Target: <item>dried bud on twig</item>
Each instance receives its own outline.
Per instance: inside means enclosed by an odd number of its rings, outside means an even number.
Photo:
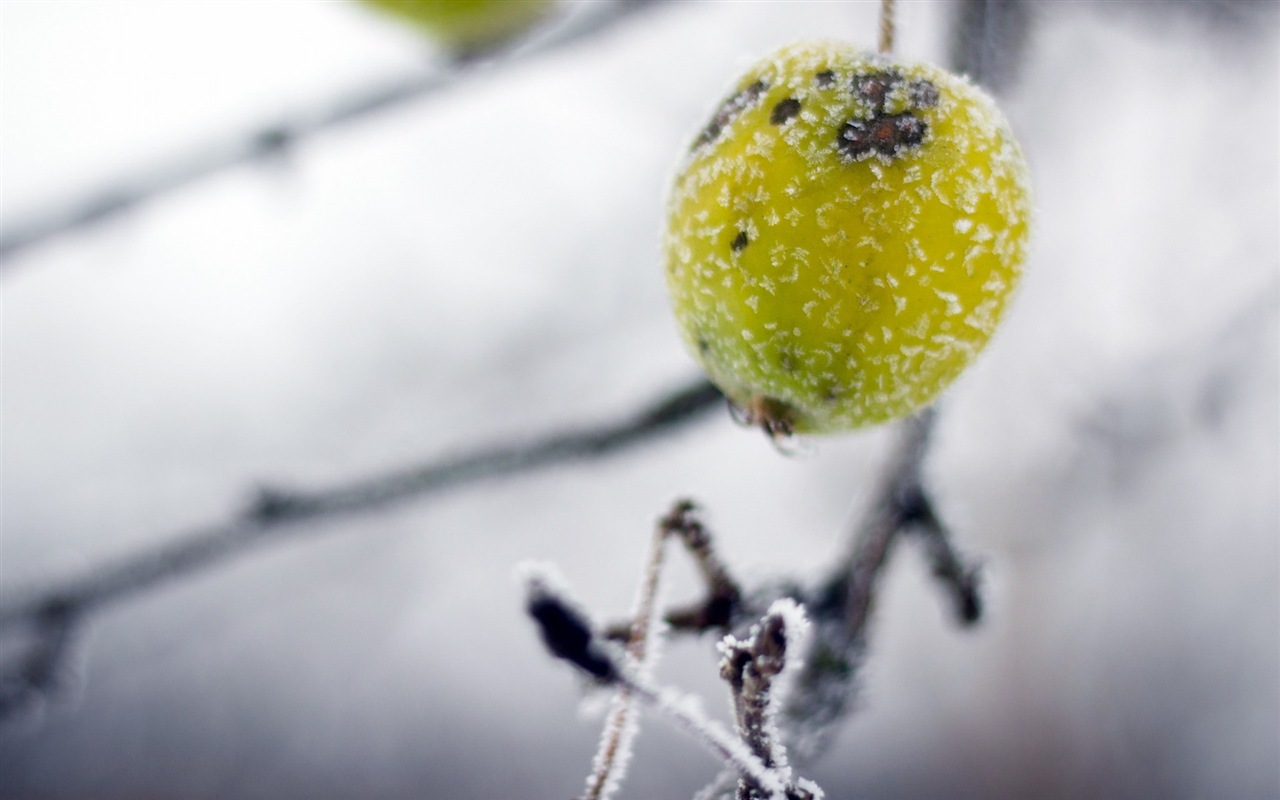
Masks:
[[[805,781],[803,785],[793,780],[777,719],[787,687],[787,679],[796,671],[809,626],[802,607],[790,598],[775,601],[760,622],[751,629],[747,639],[741,641],[730,635],[721,642],[721,675],[729,684],[732,695],[737,733],[755,756],[784,783],[787,800],[797,800],[821,797],[821,790]],[[740,778],[735,797],[739,800],[763,800],[774,795],[745,775]]]
[[[586,616],[565,597],[547,571],[530,568],[527,578],[527,610],[537,623],[544,643],[553,655],[569,662],[601,681],[612,683],[619,681],[619,669],[613,657],[600,642]]]

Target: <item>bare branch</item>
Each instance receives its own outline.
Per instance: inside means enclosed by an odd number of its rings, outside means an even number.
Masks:
[[[395,503],[418,498],[484,480],[525,473],[557,465],[600,458],[659,437],[698,418],[723,398],[714,386],[700,379],[662,398],[626,419],[593,427],[554,432],[526,444],[477,448],[460,456],[437,460],[323,490],[308,492],[262,489],[250,507],[230,520],[173,536],[163,544],[92,571],[81,579],[4,603],[0,610],[0,631],[22,626],[38,633],[51,653],[49,667],[22,674],[52,674],[63,648],[50,646],[55,633],[60,636],[72,619],[82,621],[107,605],[242,554],[308,522],[383,509]],[[38,692],[49,684],[42,680],[22,680],[28,689]],[[0,704],[0,720],[15,707]],[[68,620],[68,624],[52,624],[50,620]]]
[[[936,416],[931,408],[904,422],[903,438],[883,478],[870,511],[855,535],[851,552],[828,584],[843,591],[844,612],[842,616],[849,640],[861,642],[872,610],[878,581],[899,532],[907,525],[916,522],[926,505],[920,473]]]
[[[866,514],[854,533],[850,552],[807,603],[814,629],[813,646],[786,712],[794,727],[805,734],[798,742],[801,754],[809,757],[823,747],[831,725],[844,716],[853,692],[853,680],[866,653],[868,627],[883,572],[900,534],[917,531],[924,537],[936,576],[943,581],[957,601],[961,618],[967,623],[977,622],[981,609],[976,569],[966,565],[956,554],[922,484],[921,471],[928,450],[936,412],[929,408],[904,422],[902,436]]]
[[[44,697],[56,692],[62,683],[65,659],[77,629],[78,615],[66,607],[50,606],[34,620],[36,629],[30,633],[35,639],[22,656],[0,670],[0,720],[10,717],[36,704]]]
[[[929,498],[922,493],[919,498],[920,507],[912,512],[916,524],[907,531],[921,538],[934,576],[951,595],[957,620],[963,625],[970,625],[979,621],[982,613],[982,600],[980,592],[980,570],[977,565],[966,562],[955,548],[949,531],[936,514]]]
[[[67,233],[107,220],[211,175],[236,166],[269,161],[311,137],[350,122],[406,105],[410,101],[451,88],[480,71],[496,66],[508,66],[588,38],[657,0],[619,0],[609,3],[592,3],[588,14],[523,47],[516,42],[502,51],[458,54],[443,67],[432,65],[402,76],[359,87],[327,101],[316,103],[312,109],[265,123],[249,133],[227,138],[122,178],[60,208],[52,208],[6,228],[0,236],[0,270],[6,268],[15,254]]]

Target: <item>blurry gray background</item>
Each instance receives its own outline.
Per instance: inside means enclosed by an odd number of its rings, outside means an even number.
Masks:
[[[1272,3],[1034,3],[1016,77],[1001,99],[1033,167],[1038,213],[1034,254],[1013,311],[980,362],[946,395],[926,476],[963,549],[985,560],[989,616],[977,630],[957,631],[913,548],[896,553],[874,625],[859,707],[823,758],[805,771],[835,798],[1274,798],[1280,796],[1280,333],[1279,46]],[[763,53],[800,37],[834,36],[874,46],[875,2],[669,2],[540,57],[483,69],[452,87],[304,141],[274,163],[227,170],[107,222],[11,255],[0,275],[3,356],[0,605],[242,509],[257,482],[315,488],[425,458],[624,416],[696,374],[668,316],[657,247],[667,182],[678,156],[738,72]],[[0,795],[17,798],[566,798],[581,791],[599,728],[569,670],[546,657],[523,613],[512,569],[526,558],[553,560],[598,617],[617,617],[629,607],[654,518],[678,495],[700,500],[729,563],[746,582],[777,576],[811,579],[844,548],[891,441],[884,429],[820,440],[790,459],[716,412],[678,434],[594,463],[484,483],[379,513],[323,521],[212,569],[108,607],[75,640],[60,693],[0,728]],[[341,2],[0,2],[0,232],[82,191],[373,79],[401,74],[440,54],[410,31]],[[646,718],[622,798],[688,797],[717,772],[716,762],[663,720]],[[958,3],[900,2],[898,53],[945,63]],[[726,715],[711,638],[672,644],[658,673]],[[693,571],[673,557],[671,597],[693,596]],[[24,644],[7,634],[0,655]]]

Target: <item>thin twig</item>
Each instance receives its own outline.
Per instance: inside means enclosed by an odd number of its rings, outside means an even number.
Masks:
[[[737,734],[764,765],[777,773],[787,785],[787,798],[813,797],[795,782],[777,719],[787,686],[786,673],[793,672],[809,627],[803,608],[789,597],[774,602],[764,616],[751,630],[744,641],[727,634],[721,642],[721,676],[729,685],[733,702]],[[739,800],[764,800],[768,795],[744,777],[739,780],[736,796]]]
[[[620,0],[616,2],[590,4],[591,11],[547,36],[480,58],[461,55],[443,67],[429,66],[395,78],[359,87],[313,106],[310,110],[262,124],[251,132],[171,158],[131,176],[124,177],[62,207],[49,209],[11,226],[0,235],[0,271],[9,265],[14,255],[53,238],[108,219],[228,168],[273,159],[306,139],[349,122],[404,105],[413,100],[449,88],[490,66],[507,66],[579,41],[602,31],[654,0]]]
[[[51,607],[39,619],[34,641],[26,650],[23,656],[0,671],[0,719],[4,719],[33,705],[60,688],[65,659],[76,635],[78,615],[69,609]]]
[[[639,669],[647,670],[651,639],[656,632],[657,596],[665,552],[665,545],[675,518],[683,515],[687,501],[679,501],[669,514],[659,521],[652,541],[638,600],[634,613],[627,650]],[[587,778],[585,800],[603,800],[609,796],[611,788],[615,786],[629,754],[629,741],[635,730],[631,716],[633,712],[633,699],[629,688],[619,687],[602,732],[602,737],[591,775]]]
[[[769,792],[778,793],[784,790],[784,782],[776,772],[770,769],[742,742],[735,738],[719,724],[705,717],[696,698],[656,685],[631,663],[629,655],[623,653],[597,631],[585,613],[566,597],[563,589],[542,570],[528,569],[526,573],[526,609],[537,625],[544,644],[555,657],[567,661],[599,682],[629,691],[632,695],[658,709],[692,734],[738,773]]]
[[[723,761],[766,792],[774,795],[783,793],[787,787],[776,772],[769,768],[743,743],[734,737],[715,721],[707,719],[700,711],[700,707],[689,697],[671,690],[657,688],[641,683],[631,676],[624,675],[619,681],[641,699],[659,709],[705,745]]]
[[[876,594],[877,585],[898,533],[909,523],[916,521],[923,507],[924,491],[921,482],[921,469],[936,417],[934,409],[929,409],[906,421],[902,440],[883,478],[871,509],[854,538],[852,551],[830,581],[844,588],[844,624],[851,641],[860,641],[864,636]]]
[[[882,55],[891,55],[894,47],[895,33],[895,0],[881,0],[880,8],[879,25],[878,52]]]
[[[706,595],[702,600],[667,611],[664,616],[665,623],[675,632],[688,633],[701,633],[711,630],[726,630],[740,618],[743,604],[742,590],[716,552],[711,535],[696,513],[697,507],[691,500],[680,500],[662,522],[665,535],[678,537],[694,561],[706,587]],[[610,625],[604,633],[607,638],[618,641],[627,641],[632,629],[632,620]]]
[[[918,497],[919,507],[912,512],[916,523],[907,530],[922,540],[934,576],[951,595],[957,620],[963,625],[975,624],[982,615],[982,600],[980,590],[980,571],[977,565],[966,562],[955,548],[949,531],[938,516],[929,497],[923,493]]]
[[[263,489],[250,508],[228,521],[176,535],[164,543],[88,573],[81,579],[5,602],[0,609],[0,630],[24,625],[49,638],[61,629],[49,620],[73,618],[86,623],[87,617],[112,603],[154,589],[164,583],[228,560],[307,522],[382,509],[394,504],[480,481],[524,473],[556,465],[604,457],[658,437],[701,416],[721,400],[720,392],[701,378],[621,421],[596,426],[555,432],[525,444],[477,448],[460,456],[438,460],[320,491],[302,492]],[[58,663],[54,657],[46,670],[51,675]],[[0,720],[7,710],[0,707]]]

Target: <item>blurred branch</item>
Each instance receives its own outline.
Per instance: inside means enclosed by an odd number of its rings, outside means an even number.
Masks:
[[[557,27],[552,22],[550,34],[539,38],[517,41],[501,50],[479,54],[458,54],[442,67],[434,65],[394,78],[357,88],[315,105],[312,109],[265,123],[251,131],[164,161],[55,208],[31,215],[26,221],[7,226],[0,234],[0,270],[8,267],[15,254],[60,236],[96,224],[226,169],[277,158],[306,139],[342,125],[398,107],[435,92],[445,90],[489,67],[503,67],[555,50],[598,33],[657,0],[619,0],[588,4],[590,11]]]
[[[965,626],[978,622],[981,612],[977,567],[967,563],[954,548],[949,533],[938,518],[922,482],[922,471],[937,413],[928,408],[904,422],[902,436],[872,498],[870,506],[855,529],[850,551],[815,592],[807,595],[806,602],[814,628],[813,644],[786,711],[802,754],[811,757],[823,747],[833,724],[844,716],[852,699],[854,679],[866,655],[868,629],[883,574],[895,545],[903,534],[917,534],[924,540],[934,576],[940,580],[957,605],[957,617]]]
[[[88,573],[83,578],[9,602],[0,609],[0,633],[22,626],[36,633],[37,641],[17,663],[0,668],[0,721],[50,689],[66,651],[65,640],[73,625],[110,604],[234,557],[303,523],[383,509],[397,502],[414,499],[477,482],[610,455],[657,438],[696,419],[722,400],[721,393],[705,380],[698,380],[664,397],[626,419],[593,427],[554,432],[526,444],[476,448],[459,456],[436,460],[324,490],[305,492],[262,487],[249,507],[227,521],[173,536],[164,543]]]
[[[1004,93],[1011,89],[1017,76],[1017,67],[1024,57],[1031,31],[1034,11],[1028,0],[961,0],[954,5],[949,61],[953,70],[967,75],[976,83],[997,94]]]

